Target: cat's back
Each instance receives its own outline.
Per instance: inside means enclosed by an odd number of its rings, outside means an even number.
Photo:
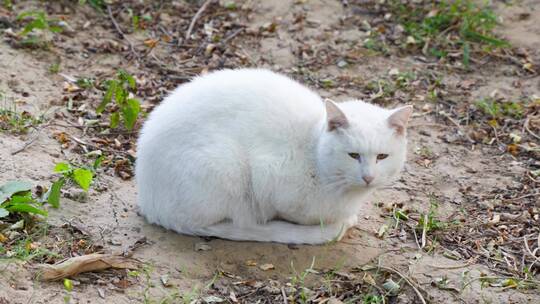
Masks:
[[[169,96],[152,112],[142,133],[155,132],[159,133],[173,130],[189,132],[193,131],[217,134],[224,130],[230,133],[235,132],[242,137],[267,131],[279,135],[287,136],[279,131],[285,132],[291,128],[299,128],[311,126],[319,120],[324,114],[323,103],[318,95],[303,85],[285,76],[264,69],[240,69],[238,70],[223,70],[200,76],[178,88]]]

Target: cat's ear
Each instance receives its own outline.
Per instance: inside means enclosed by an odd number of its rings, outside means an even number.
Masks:
[[[402,135],[404,134],[407,127],[407,124],[410,117],[413,111],[413,107],[412,105],[408,105],[397,109],[389,116],[388,121],[390,127],[396,130],[397,134]]]
[[[350,125],[345,115],[334,102],[327,98],[324,102],[325,102],[327,122],[327,130],[330,132],[342,128],[346,128]]]

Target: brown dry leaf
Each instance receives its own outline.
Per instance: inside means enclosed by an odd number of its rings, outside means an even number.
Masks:
[[[159,41],[160,40],[152,39],[148,39],[144,41],[144,43],[147,47],[152,48],[156,47]]]
[[[517,156],[519,153],[519,146],[515,144],[511,144],[507,146],[507,149],[510,154],[514,156]]]
[[[3,243],[7,241],[9,239],[1,233],[0,234],[0,243]]]
[[[264,271],[272,270],[275,269],[274,265],[269,263],[267,264],[263,264],[259,266],[260,269]]]
[[[88,272],[99,271],[111,268],[122,269],[136,269],[139,263],[137,260],[119,255],[94,253],[92,254],[70,258],[61,263],[53,265],[44,264],[38,265],[39,271],[39,278],[42,280],[57,280],[73,276],[81,273]]]
[[[246,266],[257,266],[257,262],[253,260],[247,260],[245,263]]]

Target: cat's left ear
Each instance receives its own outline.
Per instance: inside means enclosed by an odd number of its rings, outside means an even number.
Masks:
[[[407,124],[413,111],[413,106],[411,105],[406,105],[408,106],[401,107],[397,109],[389,116],[388,121],[389,125],[396,130],[396,132],[399,136],[404,134],[407,127]]]
[[[337,106],[338,105],[329,99],[327,99],[323,102],[325,102],[327,121],[327,130],[330,132],[342,128],[348,128],[349,124],[348,120],[342,110]]]

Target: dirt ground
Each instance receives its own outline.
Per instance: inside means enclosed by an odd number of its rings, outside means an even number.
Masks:
[[[66,188],[60,209],[49,209],[49,232],[87,240],[100,252],[122,252],[139,241],[142,245],[133,250],[133,256],[143,265],[136,273],[118,269],[72,276],[75,286],[69,294],[71,303],[177,303],[204,302],[279,303],[302,302],[292,295],[302,290],[297,278],[314,263],[303,284],[312,299],[327,286],[347,281],[360,283],[318,299],[319,303],[341,303],[337,299],[344,292],[382,291],[370,281],[391,278],[402,286],[398,295],[389,297],[391,303],[421,303],[418,292],[427,303],[540,303],[539,289],[498,283],[495,278],[524,280],[521,267],[526,255],[522,237],[530,237],[531,250],[540,247],[538,217],[540,181],[524,183],[540,165],[539,152],[508,153],[507,131],[497,132],[480,124],[482,117],[469,110],[477,100],[490,97],[516,101],[540,98],[539,75],[524,70],[521,63],[489,57],[477,59],[470,71],[455,70],[414,53],[398,54],[373,53],[359,46],[367,37],[361,23],[381,16],[362,11],[364,1],[350,1],[349,6],[335,0],[285,1],[236,1],[236,10],[224,10],[225,4],[212,3],[193,28],[193,39],[184,38],[189,23],[202,3],[176,1],[153,4],[132,3],[133,10],[151,14],[153,18],[145,28],[132,32],[125,4],[117,3],[111,8],[126,37],[122,40],[106,9],[102,14],[89,6],[67,1],[46,3],[20,0],[11,10],[0,8],[0,16],[8,21],[0,27],[19,29],[14,16],[25,10],[42,8],[51,16],[63,17],[73,31],[54,35],[49,50],[21,48],[10,34],[5,31],[0,46],[0,89],[5,103],[44,117],[46,122],[21,135],[0,131],[0,181],[25,180],[44,186],[54,180],[53,169],[58,161],[86,162],[83,151],[100,149],[110,156],[111,165],[102,167],[86,199],[74,199],[75,187]],[[110,78],[121,67],[136,77],[143,109],[149,112],[170,89],[205,70],[241,66],[261,66],[285,73],[318,90],[322,96],[336,99],[359,98],[390,106],[408,102],[416,108],[410,127],[408,160],[402,178],[392,186],[378,191],[367,203],[357,225],[342,242],[320,246],[293,246],[185,237],[148,224],[137,214],[135,185],[129,168],[117,167],[133,153],[136,135],[128,132],[100,135],[84,125],[85,120],[95,118],[95,109],[103,94],[100,90],[70,91],[67,85],[71,78],[89,77],[98,80]],[[42,282],[34,276],[38,261],[3,258],[0,262],[0,303],[64,303],[67,292],[61,282]],[[494,11],[502,17],[502,24],[495,30],[517,49],[526,50],[534,68],[539,62],[540,4],[533,0],[522,0],[508,6],[502,1],[493,1]],[[412,214],[427,214],[434,199],[438,202],[437,215],[441,221],[458,221],[458,226],[427,240],[432,249],[420,249],[411,222],[397,225],[390,214],[398,207]],[[378,98],[368,85],[375,80],[391,80],[396,71],[412,71],[420,75],[440,75],[443,81],[436,101],[427,100],[428,89],[421,77],[411,88]],[[485,247],[505,248],[504,243],[489,243],[500,228],[497,215],[510,233],[514,226],[529,227],[516,235],[518,247],[496,259]],[[538,147],[540,141],[520,126],[513,129],[531,147]],[[209,46],[206,31],[224,31],[227,40]],[[49,73],[51,64],[60,62],[60,73]],[[521,221],[518,216],[528,209],[531,219]],[[377,265],[380,272],[368,272],[365,265]],[[537,268],[531,268],[530,280],[538,280]],[[102,145],[96,138],[105,139],[111,146]],[[271,264],[273,269],[263,270],[263,264]],[[160,42],[153,48],[151,38]],[[74,256],[69,250],[63,258]],[[38,244],[48,244],[44,237]],[[383,235],[381,226],[389,229]],[[58,140],[63,133],[67,140]]]

